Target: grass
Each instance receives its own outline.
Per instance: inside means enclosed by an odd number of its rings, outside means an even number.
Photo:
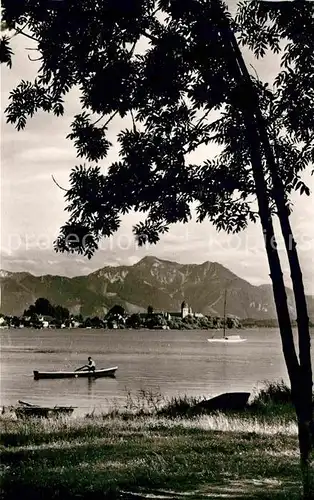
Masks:
[[[44,499],[109,499],[162,498],[249,498],[299,498],[301,481],[299,467],[297,429],[293,414],[287,410],[282,417],[274,407],[285,404],[280,400],[273,402],[283,387],[274,392],[274,383],[269,391],[277,395],[267,403],[267,388],[254,398],[250,408],[244,413],[217,413],[209,415],[201,414],[188,418],[183,414],[195,405],[196,400],[184,398],[166,402],[158,395],[143,392],[135,397],[130,394],[126,407],[122,410],[113,409],[109,414],[84,418],[71,418],[56,420],[15,420],[2,418],[1,450],[2,494],[3,500],[11,500],[26,496],[35,500]],[[272,405],[272,412],[261,411],[266,404]]]
[[[134,394],[128,390],[125,405],[117,407],[113,406],[109,412],[104,416],[108,418],[113,418],[117,416],[124,418],[131,418],[132,415],[141,416],[161,416],[169,418],[193,418],[199,415],[206,414],[206,410],[196,405],[205,398],[199,397],[190,397],[186,396],[167,398],[163,397],[158,391],[148,390],[141,390]],[[277,382],[271,382],[265,381],[263,387],[253,392],[249,405],[244,412],[241,412],[241,419],[251,416],[260,417],[265,419],[269,418],[272,422],[285,421],[289,422],[295,418],[295,411],[291,399],[291,390],[282,380]],[[90,417],[94,417],[91,413]]]

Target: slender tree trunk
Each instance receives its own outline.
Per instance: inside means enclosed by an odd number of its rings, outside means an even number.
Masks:
[[[291,384],[291,389],[293,393],[297,392],[299,372],[299,362],[296,354],[284,280],[277,248],[269,203],[267,185],[265,178],[262,160],[262,155],[260,139],[257,128],[254,112],[254,106],[252,107],[255,94],[249,74],[236,40],[227,18],[222,10],[220,0],[212,0],[212,5],[216,6],[217,16],[222,27],[221,34],[229,50],[234,56],[230,61],[233,66],[235,79],[238,83],[238,91],[242,91],[247,97],[247,105],[242,107],[242,111],[246,128],[248,141],[250,147],[252,170],[254,179],[260,219],[263,230],[265,245],[268,259],[279,326],[281,337],[284,356]]]
[[[247,131],[251,146],[252,169],[255,182],[259,209],[259,213],[264,233],[265,243],[271,275],[272,282],[284,356],[290,380],[292,397],[295,406],[298,422],[298,428],[301,468],[303,484],[304,499],[309,500],[314,498],[313,491],[314,482],[311,468],[310,459],[312,448],[312,439],[311,430],[313,433],[312,404],[312,377],[310,351],[310,342],[301,332],[300,356],[300,365],[296,354],[285,288],[281,266],[275,240],[273,227],[269,212],[269,205],[265,207],[266,201],[264,195],[267,191],[263,173],[259,145],[259,137],[255,128],[255,124],[246,116]]]
[[[301,370],[303,366],[307,376],[311,378],[306,382],[310,384],[312,394],[312,372],[310,351],[311,347],[310,336],[309,321],[306,298],[304,288],[302,272],[299,260],[295,241],[290,223],[290,215],[286,202],[283,183],[278,173],[278,167],[275,156],[270,143],[265,122],[258,108],[257,117],[261,140],[263,145],[267,162],[273,183],[273,196],[277,207],[279,219],[287,253],[290,267],[291,277],[295,298],[297,317],[299,344],[299,355]]]
[[[244,107],[243,112],[252,148],[252,165],[262,225],[264,230],[267,224],[261,211],[260,195],[263,190],[267,194],[267,186],[264,179],[261,150],[254,147],[262,144],[272,179],[274,191],[274,197],[277,208],[289,262],[297,312],[300,365],[296,356],[288,307],[282,307],[283,294],[286,295],[278,253],[272,254],[267,248],[267,235],[265,240],[271,274],[284,355],[289,375],[293,400],[296,410],[298,421],[299,440],[301,467],[303,477],[304,497],[309,499],[314,497],[314,479],[310,464],[310,456],[313,444],[312,437],[314,432],[312,396],[312,376],[309,323],[302,274],[296,247],[291,228],[282,182],[278,174],[277,167],[270,144],[265,124],[259,107],[258,98],[240,50],[227,18],[223,15],[223,23],[226,29],[226,36],[235,55],[238,67],[237,76],[240,88],[246,89],[248,93],[248,99],[252,108]],[[281,276],[280,284],[276,283],[276,276],[280,272]],[[289,322],[287,331],[284,325]],[[220,8],[219,0],[216,5]],[[281,317],[287,315],[288,319]],[[275,266],[275,273],[272,271]]]
[[[267,188],[262,165],[259,137],[256,129],[256,125],[247,112],[244,112],[248,138],[251,148],[251,158],[253,175],[256,187],[256,192],[261,223],[263,229],[265,245],[268,259],[278,320],[281,337],[284,356],[291,384],[291,388],[294,393],[297,392],[299,370],[300,368],[295,348],[291,323],[284,280],[276,242],[267,193]]]
[[[314,498],[314,471],[311,467],[311,454],[313,451],[314,431],[313,410],[312,395],[313,391],[313,380],[311,358],[311,343],[306,299],[303,282],[303,278],[298,256],[296,245],[291,228],[288,208],[286,204],[283,184],[278,174],[276,160],[267,135],[267,130],[263,117],[259,115],[261,138],[263,142],[266,159],[269,166],[273,182],[274,192],[274,197],[278,212],[282,232],[288,257],[295,300],[297,316],[300,369],[300,386],[295,403],[298,420],[300,454],[304,488],[304,494],[305,498]]]

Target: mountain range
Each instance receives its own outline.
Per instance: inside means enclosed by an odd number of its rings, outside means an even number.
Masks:
[[[85,316],[103,316],[114,304],[121,304],[129,313],[146,311],[148,305],[152,305],[154,310],[179,311],[184,299],[194,312],[200,312],[207,315],[223,315],[225,289],[227,313],[241,318],[264,319],[275,319],[276,315],[271,285],[255,286],[239,277],[217,262],[205,262],[201,264],[181,264],[149,256],[144,258],[132,266],[105,267],[85,276],[71,278],[51,275],[35,276],[27,272],[16,272],[0,271],[1,297],[0,313],[20,316],[38,297],[46,297],[52,304],[66,306],[72,314],[81,314]],[[292,319],[296,317],[292,290],[287,288],[287,296]],[[314,319],[314,296],[307,296],[310,318]]]

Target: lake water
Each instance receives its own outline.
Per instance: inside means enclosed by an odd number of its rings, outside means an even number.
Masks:
[[[112,407],[113,403],[121,405],[125,402],[127,389],[135,394],[141,389],[156,391],[167,397],[182,395],[205,396],[207,397],[230,391],[251,391],[265,380],[288,379],[284,362],[278,329],[248,329],[240,332],[248,341],[243,343],[225,345],[206,342],[213,333],[220,337],[221,332],[201,330],[182,331],[108,330],[49,330],[13,329],[0,331],[1,350],[0,354],[1,366],[1,405],[16,404],[18,399],[44,405],[72,405],[78,407],[80,412],[99,411]],[[43,380],[34,381],[33,370],[71,370],[86,363],[88,355],[92,356],[98,368],[102,368],[119,365],[115,380],[106,378],[93,380],[83,379]]]

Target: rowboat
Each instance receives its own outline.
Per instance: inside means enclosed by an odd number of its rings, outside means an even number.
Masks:
[[[72,378],[90,378],[115,377],[115,373],[118,368],[118,366],[108,368],[91,371],[87,370],[77,371],[63,371],[47,372],[33,371],[35,380],[44,379],[49,379]]]
[[[67,415],[71,415],[74,411],[74,407],[63,406],[45,407],[30,403],[25,402],[19,400],[19,406],[14,409],[15,413],[18,418],[37,417],[43,418],[47,418],[51,417],[56,418]]]

